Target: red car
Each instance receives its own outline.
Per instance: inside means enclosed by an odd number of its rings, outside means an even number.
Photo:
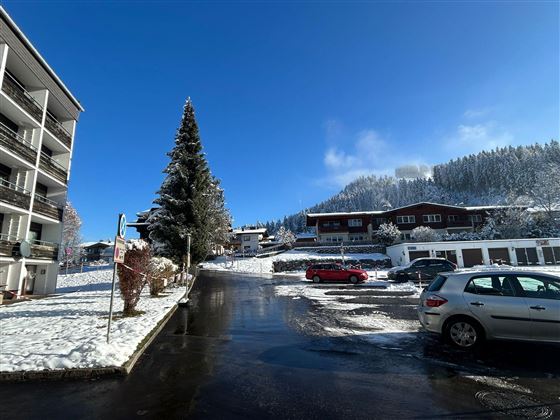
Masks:
[[[359,269],[347,268],[340,264],[332,263],[325,263],[321,264],[310,265],[306,271],[306,279],[311,279],[316,283],[324,281],[343,281],[355,284],[363,282],[368,279],[367,271]]]

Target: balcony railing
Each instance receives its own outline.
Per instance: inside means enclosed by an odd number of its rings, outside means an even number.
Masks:
[[[55,161],[49,156],[41,151],[40,160],[40,168],[44,170],[56,178],[66,184],[67,178],[67,172],[65,168],[61,165]]]
[[[39,104],[26,90],[24,86],[19,83],[7,72],[5,72],[4,80],[2,86],[2,90],[11,98],[34,118],[41,123],[43,110]]]
[[[37,148],[28,141],[2,123],[0,123],[0,145],[13,152],[27,161],[33,164],[36,162]]]
[[[318,228],[319,233],[330,233],[343,232],[347,232],[349,231],[348,226],[321,226],[320,224],[319,229]]]
[[[53,243],[45,241],[35,240],[30,240],[31,248],[31,258],[43,259],[58,260],[58,244]]]
[[[33,211],[36,213],[40,214],[62,221],[63,209],[59,204],[45,197],[36,194],[34,198]]]
[[[11,205],[24,209],[28,210],[31,200],[31,196],[30,192],[12,183],[2,179],[0,182],[0,201],[4,202]]]
[[[5,234],[0,234],[0,256],[12,257],[14,252],[14,248],[21,239],[11,235]]]
[[[57,119],[48,111],[47,112],[45,122],[46,128],[54,135],[64,144],[70,149],[72,141],[71,135]]]

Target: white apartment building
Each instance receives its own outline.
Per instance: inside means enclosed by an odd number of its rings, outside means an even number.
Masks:
[[[55,292],[58,269],[58,245],[61,239],[62,225],[62,210],[67,198],[67,191],[76,123],[83,108],[17,26],[4,9],[0,7],[0,287],[15,294],[47,294]]]

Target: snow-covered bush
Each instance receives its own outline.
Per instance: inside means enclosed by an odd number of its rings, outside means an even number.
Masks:
[[[418,242],[433,242],[441,240],[441,235],[430,227],[424,226],[418,226],[412,230],[411,234],[411,238]]]
[[[396,240],[400,238],[401,233],[397,226],[390,222],[381,224],[376,232],[377,237],[379,242],[385,245],[392,245]]]
[[[483,239],[479,233],[477,232],[457,232],[459,233],[446,234],[442,236],[441,240],[446,241],[474,241]]]
[[[165,280],[173,276],[179,267],[170,260],[170,259],[163,257],[152,257],[149,264],[150,277],[149,278],[150,295],[154,296],[158,296],[162,292],[164,288]]]
[[[121,292],[121,296],[124,301],[123,316],[132,316],[136,314],[135,308],[140,298],[141,293],[149,277],[149,265],[152,254],[148,242],[141,240],[130,240],[126,245],[126,251],[124,259],[124,264],[118,264],[119,285]]]

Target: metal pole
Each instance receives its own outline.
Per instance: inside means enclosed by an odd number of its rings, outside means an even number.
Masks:
[[[186,296],[185,294],[186,299],[188,299],[189,281],[190,258],[191,241],[191,233],[187,234],[187,265],[186,284]]]
[[[110,333],[111,325],[113,310],[113,306],[115,287],[116,281],[117,263],[114,263],[112,283],[112,286],[110,300],[109,317],[107,331],[107,343],[109,343],[110,339]]]
[[[107,343],[111,342],[110,341],[110,332],[112,319],[113,309],[113,305],[115,288],[117,268],[117,262],[113,262],[113,272],[112,285],[110,301],[109,315],[107,331]],[[121,218],[124,214],[119,214],[117,226],[117,232],[116,236],[120,236],[120,226]],[[115,239],[115,250],[117,246]]]

